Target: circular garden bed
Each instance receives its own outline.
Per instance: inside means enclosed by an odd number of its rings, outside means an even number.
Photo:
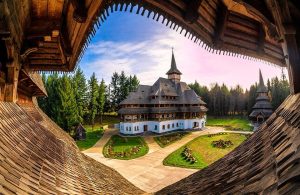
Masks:
[[[107,158],[126,160],[137,158],[147,154],[149,149],[148,146],[142,137],[124,137],[117,135],[113,135],[110,139],[106,144],[104,147],[103,151],[103,155]]]
[[[154,139],[159,145],[159,146],[163,148],[177,141],[182,139],[185,136],[190,134],[190,132],[173,132],[175,133],[165,134],[167,135],[162,135],[154,137]]]
[[[188,143],[177,150],[170,154],[164,159],[163,164],[168,166],[172,166],[188,168],[201,169],[211,164],[219,159],[223,157],[230,152],[248,138],[244,134],[227,133],[223,133],[221,134],[205,135],[196,138]]]

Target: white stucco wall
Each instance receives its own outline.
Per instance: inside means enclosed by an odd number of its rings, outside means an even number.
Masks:
[[[201,129],[205,127],[206,121],[206,117],[202,118],[204,119],[179,119],[175,120],[159,121],[150,121],[130,122],[121,122],[120,125],[120,133],[125,134],[136,134],[143,133],[144,131],[144,125],[147,125],[147,129],[152,132],[159,133],[169,132],[170,131],[184,129],[182,130],[193,129],[194,127],[194,122],[195,122],[199,123],[199,127],[195,128],[196,129]],[[174,124],[174,127],[171,125]],[[178,126],[177,128],[177,124],[178,122]],[[155,126],[157,126],[156,130]],[[165,126],[164,130],[163,126]],[[168,127],[169,124],[169,129]]]

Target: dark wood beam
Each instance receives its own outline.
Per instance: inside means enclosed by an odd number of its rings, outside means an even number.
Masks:
[[[57,30],[59,31],[61,28],[61,24],[60,20],[43,20],[39,19],[41,20],[33,20],[30,25],[28,29],[26,31],[26,38],[29,39],[34,39],[38,37],[52,36],[52,31]]]
[[[218,48],[222,47],[223,43],[224,35],[226,28],[226,26],[229,14],[229,11],[226,6],[222,3],[220,7],[218,8],[216,22],[216,28],[213,40],[214,44],[215,47]]]
[[[21,83],[29,79],[28,77],[24,77],[26,78],[19,79],[19,83]]]
[[[196,22],[197,21],[199,17],[199,13],[198,11],[201,4],[203,0],[187,0],[186,3],[186,10],[184,16],[184,20],[191,24]]]
[[[61,59],[61,55],[57,53],[34,53],[30,55],[30,59]]]
[[[35,52],[29,55],[31,56],[31,55],[46,54],[60,54],[59,49],[57,48],[37,48],[39,49]]]
[[[264,53],[265,41],[266,41],[265,38],[266,34],[264,29],[263,24],[260,23],[259,26],[258,42],[258,46],[257,51],[259,54],[264,54],[265,52]]]
[[[45,59],[29,59],[30,65],[38,65],[36,64],[41,65],[45,64],[50,65],[56,65],[61,66],[62,64],[62,63],[61,59],[47,59],[49,60]]]
[[[81,23],[85,23],[87,18],[87,10],[85,6],[85,0],[71,0],[71,2],[74,8],[73,18],[76,22]]]
[[[69,68],[69,64],[67,63],[65,64],[58,65],[56,64],[34,64],[30,65],[29,69],[32,71],[63,71],[61,72],[65,71],[67,72],[69,71],[68,66]]]
[[[62,55],[64,55],[66,57],[70,57],[73,53],[73,48],[71,46],[70,37],[68,33],[67,24],[66,18],[63,19],[63,24],[61,30],[61,31],[58,42],[59,43],[59,47],[58,49],[62,51]]]

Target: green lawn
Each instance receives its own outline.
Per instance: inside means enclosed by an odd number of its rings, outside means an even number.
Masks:
[[[154,137],[154,139],[158,144],[159,146],[163,148],[181,139],[185,136],[191,133],[189,132],[173,132],[175,133],[171,133],[166,135],[158,136]]]
[[[247,139],[245,135],[230,133],[220,135],[216,135],[209,137],[209,135],[201,136],[196,138],[172,153],[164,159],[163,164],[168,166],[172,166],[181,167],[187,168],[202,169],[221,158],[231,151]],[[192,154],[196,159],[198,161],[193,164],[185,160],[181,153],[184,149],[185,146],[192,150]],[[217,141],[221,139],[226,141],[230,140],[233,144],[233,145],[227,148],[223,149],[217,148],[212,146],[212,141]]]
[[[106,144],[103,150],[103,155],[107,158],[112,158],[116,159],[127,160],[137,158],[147,154],[149,149],[148,146],[142,137],[122,137],[118,135],[115,135],[111,137],[111,138]]]
[[[241,117],[224,117],[220,118],[214,117],[210,117],[208,116],[206,125],[209,126],[221,126],[226,128],[226,130],[231,130],[248,131],[252,131],[254,127],[250,126],[250,122],[248,119]]]
[[[102,124],[100,124],[100,122],[96,122],[93,128],[92,125],[85,124],[84,127],[85,128],[87,132],[87,136],[86,140],[78,141],[76,141],[77,146],[78,146],[81,151],[88,149],[95,145],[95,144],[102,136],[104,132],[103,128],[102,127],[106,125],[111,125],[117,123],[119,123],[119,119],[113,115],[107,115],[103,116],[103,119]],[[100,119],[98,120],[100,121]]]
[[[119,118],[118,118],[114,116],[103,116],[102,123],[101,125],[100,120],[98,117],[95,121],[96,121],[94,127],[95,128],[102,127],[106,125],[112,125],[120,122]],[[92,125],[86,124],[85,123],[84,127],[92,128]]]
[[[78,141],[76,141],[76,143],[79,149],[82,151],[90,148],[102,137],[103,133],[103,129],[98,126],[95,126],[93,131],[91,127],[85,126],[86,132],[86,140]]]

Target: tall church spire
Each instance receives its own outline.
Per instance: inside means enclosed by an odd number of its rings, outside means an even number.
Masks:
[[[183,74],[178,70],[176,63],[174,55],[173,48],[172,49],[172,56],[171,63],[171,67],[167,73],[165,74],[170,75],[175,74],[179,75]]]
[[[268,91],[264,83],[264,82],[261,71],[259,68],[259,83],[257,91],[257,93],[268,93]]]
[[[167,73],[166,74],[168,75],[168,79],[172,80],[174,82],[180,82],[181,77],[180,75],[182,74],[178,69],[176,65],[176,63],[174,55],[173,49],[172,47],[172,52],[171,67]]]

